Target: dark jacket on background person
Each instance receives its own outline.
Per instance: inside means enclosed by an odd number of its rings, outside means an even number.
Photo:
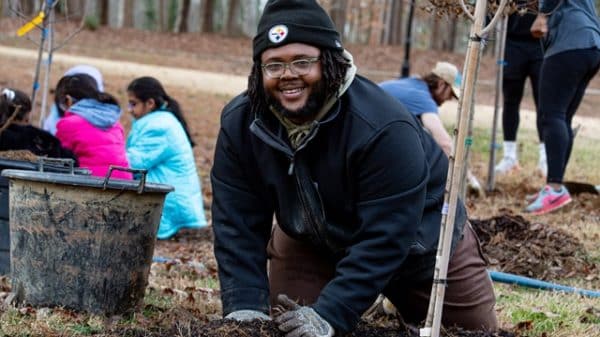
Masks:
[[[255,117],[250,111],[250,102],[245,94],[239,95],[224,108],[211,177],[214,195],[212,211],[215,235],[215,252],[218,258],[224,315],[242,308],[269,312],[269,284],[266,271],[267,255],[266,249],[270,236],[274,213],[279,225],[286,234],[309,245],[336,264],[336,276],[325,286],[313,308],[337,330],[348,331],[392,279],[402,277],[417,281],[432,277],[442,212],[448,160],[442,151],[409,113],[393,98],[384,93],[378,86],[357,75],[350,86],[313,130],[294,151],[290,145],[285,129],[269,110]],[[457,210],[453,243],[457,242],[466,219],[465,208],[461,203]]]
[[[539,45],[539,39],[534,37],[531,33],[530,29],[532,25],[536,18],[536,14],[528,13],[522,15],[518,13],[514,13],[509,16],[507,26],[507,39],[515,41],[515,40],[524,41],[534,42]]]
[[[77,165],[77,159],[73,152],[61,146],[60,141],[54,136],[48,132],[30,125],[24,125],[12,124],[0,133],[0,151],[19,150],[27,150],[38,156],[46,156],[52,158],[65,158],[74,159]]]

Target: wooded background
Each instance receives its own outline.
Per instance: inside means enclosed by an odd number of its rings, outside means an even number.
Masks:
[[[257,24],[266,0],[60,0],[57,10],[59,16],[67,17],[71,20],[85,20],[86,28],[93,29],[103,25],[117,28],[126,27],[164,32],[183,32],[216,33],[232,36],[254,36]],[[338,29],[343,35],[343,42],[373,45],[399,45],[405,42],[410,0],[320,0],[319,2],[330,14]],[[430,2],[426,0],[416,0],[413,28],[413,47],[452,51],[466,44],[467,24],[460,18],[439,17],[422,9]],[[0,14],[5,17],[20,17],[23,21],[36,15],[40,8],[41,0],[0,0]]]
[[[58,14],[73,20],[85,20],[86,28],[93,29],[99,26],[124,27],[174,33],[185,32],[216,33],[232,36],[254,36],[257,24],[266,0],[59,0]],[[436,9],[423,10],[432,3],[427,0],[321,0],[317,1],[329,12],[338,29],[343,35],[343,42],[373,45],[397,45],[405,43],[408,15],[411,2],[415,2],[412,43],[414,47],[452,52],[464,50],[467,42],[468,25],[463,18],[450,17],[436,13]],[[0,12],[1,16],[20,17],[24,20],[36,15],[40,8],[42,0],[0,0]],[[596,5],[600,7],[600,0],[596,0]],[[475,0],[466,0],[467,4]]]

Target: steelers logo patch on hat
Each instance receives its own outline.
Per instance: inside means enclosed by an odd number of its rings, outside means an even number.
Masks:
[[[269,40],[273,43],[279,43],[283,41],[287,36],[288,34],[288,30],[287,26],[283,25],[276,25],[269,30],[268,34]]]

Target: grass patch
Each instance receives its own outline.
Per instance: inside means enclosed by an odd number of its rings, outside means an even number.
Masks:
[[[80,323],[73,324],[69,326],[68,331],[75,335],[91,335],[102,332],[104,329],[104,324],[103,320],[102,320],[97,317],[92,316],[85,321]]]
[[[512,286],[495,284],[495,288],[497,299],[497,310],[499,314],[499,318],[505,325],[522,327],[524,334],[533,337],[550,336],[556,337],[579,336],[599,337],[600,333],[598,322],[591,309],[598,306],[598,299],[586,298],[574,294],[570,294],[542,291],[529,290]]]

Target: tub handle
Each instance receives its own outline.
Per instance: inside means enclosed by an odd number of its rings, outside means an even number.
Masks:
[[[141,174],[140,182],[137,188],[137,193],[139,194],[143,193],[146,183],[146,178],[147,170],[143,169],[134,169],[125,167],[110,165],[107,173],[104,179],[103,188],[105,190],[111,177],[113,170],[121,171],[130,172],[134,174]]]
[[[47,164],[56,164],[60,165],[69,169],[69,173],[74,176],[74,168],[75,160],[70,158],[54,158],[42,157],[38,157],[38,162],[39,168],[38,168],[40,172],[44,172],[44,165]]]

